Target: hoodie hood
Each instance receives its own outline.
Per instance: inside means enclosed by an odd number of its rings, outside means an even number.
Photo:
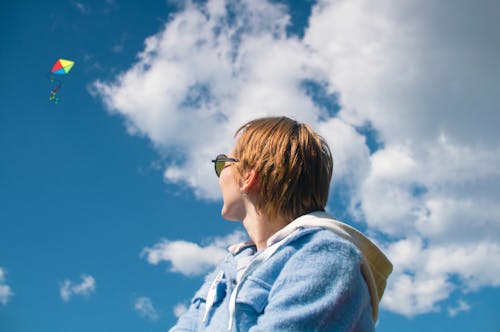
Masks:
[[[317,211],[299,217],[283,228],[268,239],[267,244],[269,247],[283,240],[289,235],[298,229],[314,227],[319,227],[330,230],[345,239],[353,243],[360,251],[362,255],[362,272],[368,286],[371,299],[372,309],[372,317],[376,323],[378,316],[378,306],[384,292],[386,286],[386,282],[393,268],[392,264],[379,248],[363,234],[354,228],[346,224],[336,220],[328,214],[321,211]]]

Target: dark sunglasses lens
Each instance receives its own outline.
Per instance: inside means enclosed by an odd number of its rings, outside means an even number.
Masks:
[[[224,154],[218,154],[215,160],[215,171],[218,177],[219,177],[221,172],[224,167],[227,156]]]
[[[215,170],[218,177],[220,176],[221,172],[225,165],[225,161],[216,161],[215,164]]]

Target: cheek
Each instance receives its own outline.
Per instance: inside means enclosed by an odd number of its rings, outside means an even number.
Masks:
[[[236,196],[237,198],[238,188],[231,177],[229,176],[227,177],[222,178],[219,182],[221,189],[222,195],[224,199],[224,202],[228,202],[233,201]]]
[[[221,190],[223,198],[223,205],[222,209],[221,214],[225,219],[232,220],[241,220],[243,212],[243,204],[239,190],[239,188],[230,174],[224,174],[224,177],[221,176],[219,183],[221,187]]]

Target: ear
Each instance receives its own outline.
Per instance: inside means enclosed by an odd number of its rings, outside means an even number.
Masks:
[[[249,170],[251,171],[246,172],[242,180],[242,182],[240,187],[240,191],[245,194],[249,192],[258,188],[258,174],[256,170],[254,169]]]

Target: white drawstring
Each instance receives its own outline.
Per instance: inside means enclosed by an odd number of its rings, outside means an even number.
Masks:
[[[268,259],[274,254],[284,241],[282,240],[272,245],[256,256],[255,258],[247,267],[243,272],[240,280],[232,292],[230,299],[229,308],[229,318],[228,331],[231,331],[234,322],[234,318],[236,303],[236,297],[240,287],[244,281],[251,273],[257,269],[257,267]]]
[[[223,277],[225,272],[221,271],[216,277],[212,283],[208,292],[206,302],[205,313],[203,317],[203,322],[205,322],[212,307],[216,297],[218,284]]]

